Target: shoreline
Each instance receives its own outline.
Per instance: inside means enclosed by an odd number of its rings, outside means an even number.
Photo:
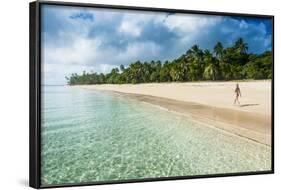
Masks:
[[[240,109],[240,106],[232,106],[230,110],[229,106],[224,107],[211,104],[203,104],[199,101],[183,101],[179,98],[168,98],[161,96],[157,96],[146,94],[144,89],[144,93],[136,93],[135,90],[130,89],[133,85],[78,85],[77,87],[85,89],[107,91],[116,93],[141,101],[152,104],[183,115],[186,116],[191,117],[196,120],[207,124],[228,132],[232,134],[237,135],[268,146],[271,146],[271,117],[268,113],[262,114],[260,110],[256,110],[252,111]],[[137,85],[138,89],[144,86],[149,86],[153,93],[153,87],[157,86],[174,86],[178,87],[180,85],[191,86],[191,88],[202,88],[202,84],[208,87],[210,83],[204,83],[193,83],[185,84],[187,83],[157,84],[151,84]],[[235,82],[223,82],[218,85],[232,84]],[[245,83],[269,83],[266,81],[264,82],[244,82]],[[203,95],[198,94],[199,98]],[[173,94],[178,93],[175,90]],[[239,81],[239,84],[244,83]],[[124,89],[125,86],[129,89]]]
[[[225,108],[217,108],[190,102],[184,102],[162,98],[144,95],[134,94],[129,94],[111,91],[125,96],[131,98],[154,105],[159,106],[168,110],[187,117],[191,117],[193,119],[206,124],[211,125],[216,128],[223,130],[235,135],[246,138],[259,143],[270,146],[271,144],[271,136],[269,131],[267,131],[265,126],[271,122],[271,121],[265,118],[261,115],[245,113],[241,111],[232,110]],[[249,127],[249,122],[256,127]],[[242,117],[241,119],[237,119],[237,117]]]

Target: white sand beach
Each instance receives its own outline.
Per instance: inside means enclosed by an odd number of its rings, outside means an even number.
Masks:
[[[248,81],[238,82],[240,86],[242,96],[240,99],[240,105],[232,105],[235,97],[234,90],[237,82],[197,82],[175,83],[161,83],[139,84],[135,85],[131,84],[113,85],[109,84],[101,85],[83,85],[78,87],[89,89],[111,91],[112,91],[124,94],[137,99],[162,106],[170,110],[184,114],[190,115],[205,122],[213,124],[222,129],[253,140],[269,145],[271,144],[271,83],[270,79],[265,81]]]

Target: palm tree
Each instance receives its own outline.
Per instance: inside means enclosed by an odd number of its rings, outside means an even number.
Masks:
[[[236,49],[237,53],[244,54],[246,54],[248,49],[248,44],[244,42],[245,41],[241,38],[239,38],[235,43],[234,48]]]
[[[198,63],[199,63],[201,62],[203,57],[203,53],[201,49],[200,49],[198,45],[193,45],[190,50],[190,52],[194,60]]]
[[[173,82],[174,81],[179,81],[181,76],[180,77],[181,73],[181,68],[180,70],[179,66],[176,61],[173,61],[171,64],[170,71],[169,69],[169,74]]]
[[[203,77],[208,80],[216,80],[218,72],[218,67],[217,67],[215,58],[213,57],[209,50],[205,50],[204,53],[204,61],[207,65],[204,70]]]
[[[222,60],[221,59],[223,55],[223,50],[224,50],[223,46],[221,42],[217,42],[217,43],[214,47],[214,53],[218,59],[218,60]]]
[[[189,76],[187,78],[190,80],[195,81],[193,80],[198,80],[202,79],[202,76],[205,64],[204,65],[203,57],[204,53],[203,52],[199,47],[198,45],[194,45],[186,52],[185,57],[185,61],[188,65]]]
[[[125,68],[123,64],[121,64],[120,67],[121,72],[124,72]]]

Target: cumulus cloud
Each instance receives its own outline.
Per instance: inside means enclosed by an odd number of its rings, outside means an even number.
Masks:
[[[80,73],[84,71],[90,71],[107,73],[113,68],[119,66],[120,64],[127,65],[137,60],[144,61],[173,59],[181,55],[194,44],[198,44],[202,48],[212,49],[217,41],[221,41],[224,46],[230,46],[238,37],[243,37],[248,44],[250,52],[261,52],[271,48],[271,31],[264,20],[254,20],[242,18],[215,16],[184,14],[177,14],[135,11],[105,10],[90,8],[61,7],[48,5],[44,5],[42,16],[42,53],[45,84],[65,84],[65,77],[75,72]]]
[[[209,17],[201,15],[196,15],[178,14],[174,14],[170,16],[165,20],[165,24],[169,29],[178,33],[181,35],[193,35],[197,33],[198,33],[198,31],[202,32],[201,29],[210,27],[215,25],[223,18],[218,16],[213,16]]]
[[[135,22],[123,21],[120,26],[118,30],[120,33],[124,33],[126,35],[131,35],[135,37],[140,36],[142,28],[137,25],[139,24]]]

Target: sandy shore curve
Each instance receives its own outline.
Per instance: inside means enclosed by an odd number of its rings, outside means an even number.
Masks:
[[[87,89],[109,91],[120,93],[129,98],[132,98],[152,104],[163,107],[171,111],[191,117],[208,124],[229,132],[269,146],[271,145],[271,83],[270,79],[265,81],[252,81],[238,82],[242,93],[242,97],[240,100],[240,105],[233,105],[234,95],[234,89],[237,82],[197,82],[175,83],[161,83],[139,84],[134,85],[130,84],[114,85],[110,84],[98,85],[82,85],[77,87]]]

